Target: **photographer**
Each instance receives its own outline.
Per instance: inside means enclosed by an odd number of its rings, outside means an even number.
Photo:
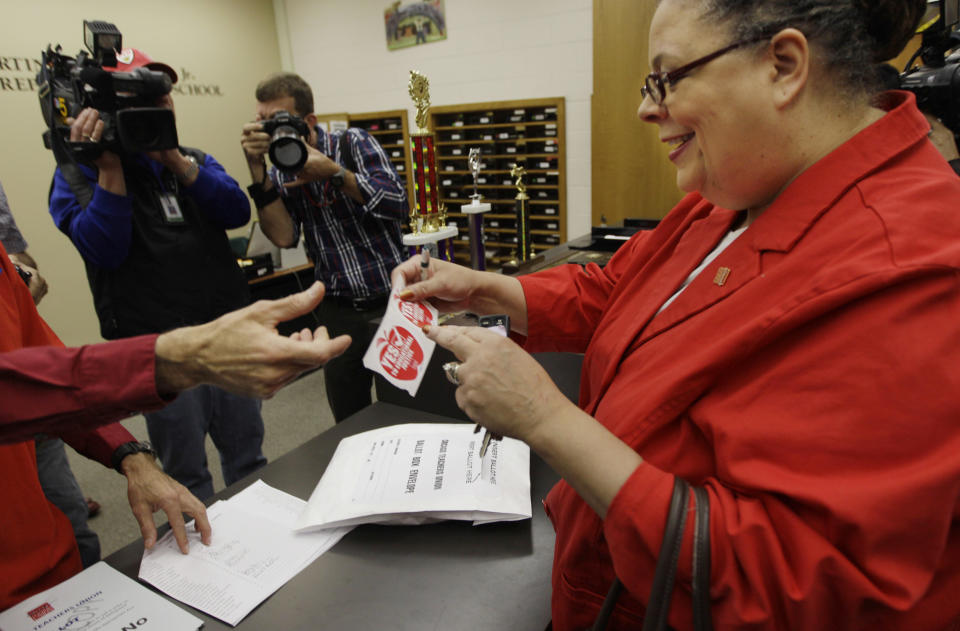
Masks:
[[[256,121],[244,125],[241,140],[254,184],[248,188],[256,205],[264,234],[279,247],[293,247],[299,242],[301,228],[304,232],[307,253],[315,266],[315,277],[327,286],[328,296],[318,308],[320,320],[334,335],[349,334],[354,342],[346,353],[324,367],[326,393],[337,423],[371,403],[372,374],[363,367],[362,358],[374,334],[370,321],[382,315],[390,290],[390,270],[402,261],[401,222],[406,219],[408,207],[403,184],[379,143],[362,128],[327,133],[317,124],[311,87],[297,74],[283,73],[268,77],[258,85]],[[288,130],[303,125],[300,132],[307,142],[291,145],[289,136],[276,140],[264,129],[274,127],[278,119],[291,120]],[[306,152],[285,171],[276,168],[278,142],[288,143],[280,153]],[[274,166],[268,171],[264,160],[274,142]]]
[[[249,203],[240,187],[211,155],[186,147],[141,153],[115,152],[112,145],[94,159],[94,169],[80,164],[80,186],[58,166],[50,199],[50,212],[57,226],[72,240],[85,262],[103,337],[110,340],[166,331],[176,327],[204,323],[250,302],[246,282],[231,250],[225,230],[245,225],[249,219]],[[165,410],[145,414],[149,435],[167,473],[202,500],[215,492],[206,463],[205,438],[208,431],[220,454],[224,480],[227,486],[267,463],[261,451],[264,429],[258,399],[234,395],[207,384],[184,393]],[[71,142],[98,146],[108,129],[99,110],[87,107],[74,120],[69,130]],[[140,51],[127,48],[117,54],[117,66],[102,69],[118,73],[143,67],[167,74],[174,84],[178,76],[168,65],[156,63]],[[157,98],[156,106],[173,111],[173,100],[168,92]],[[88,204],[82,203],[86,186],[91,192]]]

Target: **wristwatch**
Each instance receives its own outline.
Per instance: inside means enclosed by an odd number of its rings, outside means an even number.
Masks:
[[[190,164],[189,168],[184,173],[179,175],[178,178],[181,182],[187,182],[196,176],[199,171],[199,164],[195,157],[189,155],[184,156]]]
[[[132,441],[123,444],[116,448],[111,457],[111,463],[114,469],[123,474],[121,464],[124,458],[130,455],[138,453],[148,453],[156,459],[157,453],[149,442]]]
[[[334,187],[339,188],[343,187],[345,180],[346,172],[345,168],[341,166],[338,172],[330,177],[330,181]]]

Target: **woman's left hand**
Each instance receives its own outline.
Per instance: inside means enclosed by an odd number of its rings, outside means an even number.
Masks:
[[[551,419],[558,418],[560,408],[573,405],[557,387],[537,361],[510,339],[480,327],[434,326],[427,331],[427,337],[453,352],[462,363],[457,370],[457,377],[460,383],[456,392],[456,402],[471,419],[497,434],[514,437],[529,443],[530,437],[543,429]]]

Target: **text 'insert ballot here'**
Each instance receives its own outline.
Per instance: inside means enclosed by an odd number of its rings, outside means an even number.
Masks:
[[[445,519],[469,520],[476,524],[524,519],[531,516],[529,464],[529,448],[519,440],[507,439],[493,443],[483,459],[479,454],[482,434],[475,433],[473,424],[443,424],[422,423],[398,425],[359,434],[342,440],[295,527],[300,530],[369,523],[414,524]]]

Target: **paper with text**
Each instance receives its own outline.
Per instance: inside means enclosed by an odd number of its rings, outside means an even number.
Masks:
[[[431,304],[401,300],[398,295],[406,286],[401,280],[392,287],[390,297],[380,325],[363,359],[364,366],[381,375],[393,385],[408,392],[412,396],[416,395],[435,348],[435,343],[422,332],[423,325],[437,325],[438,312]]]
[[[52,588],[28,598],[0,614],[0,628],[4,631],[33,631],[61,629],[82,629],[86,631],[113,631],[125,628],[151,631],[193,631],[203,626],[202,620],[185,611],[103,562],[99,562]]]
[[[297,533],[292,530],[294,521],[306,504],[301,500],[258,481],[229,500],[215,503],[206,510],[214,534],[211,546],[204,546],[190,524],[189,532],[189,555],[181,554],[172,533],[168,532],[152,549],[144,552],[139,577],[176,599],[235,626],[254,608],[342,538],[351,528],[340,528],[317,533]]]
[[[481,523],[531,518],[529,465],[530,459],[529,447],[520,441],[508,438],[492,442],[483,460],[479,454],[482,434],[474,432],[473,424],[422,423],[398,425],[362,433],[343,439],[297,522],[296,529],[303,530],[367,523],[416,524],[443,519],[459,519]]]

